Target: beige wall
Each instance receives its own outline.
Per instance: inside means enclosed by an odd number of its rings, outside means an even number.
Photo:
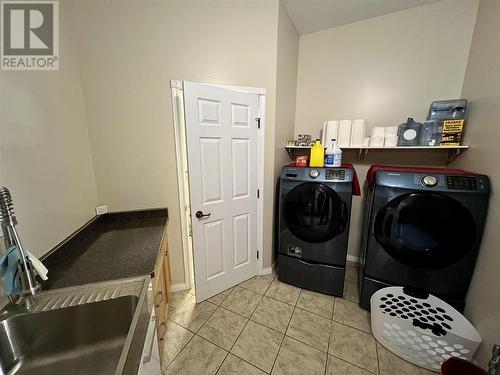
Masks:
[[[12,194],[19,223],[18,227],[24,246],[37,256],[42,255],[95,215],[97,201],[97,193],[92,162],[85,112],[75,51],[69,35],[71,28],[65,17],[64,6],[61,11],[60,60],[60,70],[47,72],[35,71],[0,71],[0,184],[8,187]]]
[[[285,149],[284,145],[288,139],[293,139],[294,135],[296,100],[299,35],[286,10],[280,0],[279,8],[277,50],[277,66],[276,89],[276,121],[274,158],[274,184],[277,183],[282,167],[290,161]]]
[[[468,293],[466,314],[479,331],[483,339],[483,343],[475,356],[481,365],[486,366],[494,343],[500,344],[500,293],[498,289],[500,284],[500,253],[499,249],[500,237],[499,229],[500,213],[498,209],[500,205],[500,170],[498,166],[500,162],[500,150],[499,146],[500,132],[500,1],[482,0],[480,6],[465,77],[462,97],[470,99],[470,109],[466,134],[466,141],[471,144],[471,149],[457,160],[452,166],[486,174],[490,177],[492,188],[489,212],[480,252],[472,282]]]
[[[434,100],[456,98],[460,96],[478,5],[477,1],[462,0],[450,1],[445,0],[427,5],[301,36],[300,40],[295,134],[306,133],[318,137],[324,120],[364,118],[371,125],[381,126],[398,125],[411,116],[424,121],[430,103]],[[375,163],[395,164],[440,165],[444,163],[444,155],[437,153],[385,152],[372,152],[364,162],[356,162],[356,152],[344,152],[343,161],[353,162],[362,181],[365,177],[368,166]],[[354,257],[358,254],[362,216],[362,199],[354,197],[353,203],[348,254]]]
[[[272,237],[274,153],[274,137],[278,1],[204,1],[124,2],[80,1],[62,4],[72,15],[71,20],[75,33],[100,204],[107,204],[111,211],[147,207],[168,206],[170,215],[169,236],[173,284],[184,282],[180,226],[179,201],[171,106],[170,83],[172,79],[261,87],[267,89],[266,128],[266,175],[264,200],[265,210],[264,234],[265,248],[263,252],[264,267],[270,266],[272,253]]]

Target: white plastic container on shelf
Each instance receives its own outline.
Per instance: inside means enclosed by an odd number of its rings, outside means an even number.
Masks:
[[[371,326],[372,332],[377,341],[390,351],[408,361],[438,373],[442,363],[450,357],[454,357],[471,360],[481,341],[480,335],[471,323],[459,312],[447,303],[432,295],[419,297],[405,293],[404,287],[386,287],[373,294],[370,301],[371,313]]]
[[[350,143],[351,132],[352,124],[352,120],[340,120],[339,124],[337,141],[339,146],[342,147],[349,147]]]
[[[397,135],[386,135],[384,138],[384,147],[397,147],[398,137]]]
[[[370,144],[368,144],[372,147],[382,147],[384,146],[384,142],[385,128],[383,127],[373,127],[371,130]]]
[[[336,140],[337,139],[331,139],[326,150],[325,151],[325,166],[328,167],[340,167],[341,165],[342,155],[342,151],[338,146]]]
[[[339,124],[339,121],[337,120],[331,120],[324,122],[324,123],[322,131],[322,144],[327,146],[332,138],[338,139]]]
[[[356,119],[352,121],[352,123],[350,141],[350,146],[353,147],[359,147],[363,146],[363,142],[365,137],[366,127],[366,123],[364,119]]]

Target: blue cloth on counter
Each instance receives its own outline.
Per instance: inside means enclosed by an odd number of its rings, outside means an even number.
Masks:
[[[12,246],[6,250],[5,254],[0,257],[0,277],[2,278],[3,284],[4,293],[7,295],[18,294],[21,290],[21,286],[19,278],[17,277],[18,269],[18,263],[21,258],[17,246]]]

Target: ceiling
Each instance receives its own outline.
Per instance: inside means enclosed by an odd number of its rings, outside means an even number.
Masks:
[[[301,34],[309,33],[342,25],[394,12],[427,4],[437,0],[283,0],[285,6],[298,32]]]

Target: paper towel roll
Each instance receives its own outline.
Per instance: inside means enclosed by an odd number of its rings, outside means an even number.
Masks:
[[[382,136],[371,136],[370,139],[370,147],[383,147],[384,145],[384,137]]]
[[[339,125],[339,121],[335,120],[331,120],[324,123],[322,137],[322,143],[326,148],[332,139],[337,139],[338,135]]]
[[[340,147],[348,147],[350,144],[351,130],[352,124],[352,120],[340,120],[338,130],[338,136],[337,140],[339,148]]]
[[[351,135],[350,140],[350,146],[357,147],[358,147],[362,146],[364,141],[366,128],[366,123],[364,119],[357,119],[352,121]]]
[[[383,138],[385,134],[385,128],[383,127],[373,127],[371,130],[371,138],[377,137],[381,137]]]
[[[390,127],[385,127],[385,130],[384,135],[387,136],[397,136],[398,134],[398,127],[396,126],[388,126]]]
[[[389,135],[384,137],[384,147],[396,147],[397,145],[398,140],[398,136],[396,135]]]

